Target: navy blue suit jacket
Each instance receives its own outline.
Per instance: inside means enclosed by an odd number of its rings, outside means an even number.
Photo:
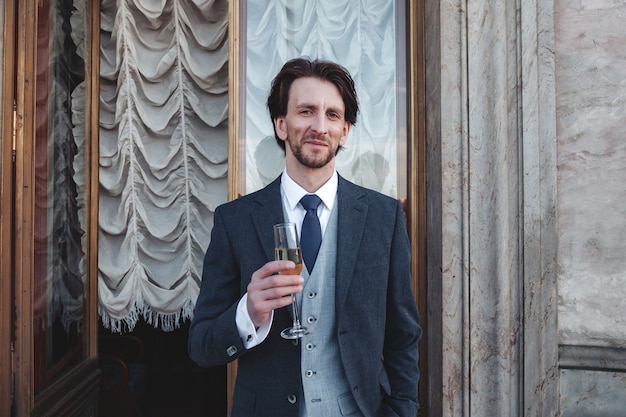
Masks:
[[[365,416],[392,416],[413,417],[417,414],[418,354],[418,341],[421,335],[416,304],[412,294],[410,272],[410,247],[401,205],[396,200],[353,184],[339,176],[337,201],[338,207],[338,231],[336,277],[336,300],[327,300],[336,304],[338,338],[342,364],[358,405]],[[271,331],[266,340],[250,350],[245,349],[239,335],[235,321],[237,303],[247,289],[252,273],[274,258],[273,225],[284,222],[279,178],[263,189],[216,208],[210,244],[205,256],[202,283],[189,334],[189,352],[192,359],[202,366],[216,366],[238,359],[238,371],[233,400],[232,417],[247,416],[285,417],[298,415],[301,393],[300,346],[280,337],[280,330],[291,325],[289,308],[276,309]]]

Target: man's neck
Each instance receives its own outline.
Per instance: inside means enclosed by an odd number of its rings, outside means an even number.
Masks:
[[[287,173],[291,179],[308,192],[313,193],[323,186],[332,176],[334,173],[334,163],[329,163],[326,167],[313,169],[300,166],[299,169],[290,169],[289,165],[286,168]]]

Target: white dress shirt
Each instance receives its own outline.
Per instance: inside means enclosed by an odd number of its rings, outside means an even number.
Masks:
[[[299,236],[301,227],[306,211],[300,203],[300,198],[309,193],[291,179],[284,169],[281,179],[281,195],[284,211],[286,214],[289,222],[295,223]],[[250,317],[247,307],[247,292],[238,303],[236,315],[236,322],[239,334],[243,342],[245,348],[249,349],[261,343],[267,337],[273,321],[273,311],[268,322],[262,326],[256,329]],[[335,171],[330,179],[314,193],[323,201],[317,209],[323,239],[324,234],[331,212],[336,200],[338,185],[338,173]]]

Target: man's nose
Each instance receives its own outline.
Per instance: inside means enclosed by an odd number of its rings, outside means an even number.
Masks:
[[[324,114],[317,114],[312,121],[312,129],[318,133],[323,134],[327,133],[327,122],[326,118]]]

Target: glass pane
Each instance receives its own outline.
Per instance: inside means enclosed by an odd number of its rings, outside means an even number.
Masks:
[[[84,1],[57,0],[39,2],[36,59],[37,64],[34,155],[35,163],[34,250],[34,314],[35,388],[37,393],[59,374],[84,357],[85,287],[85,227],[87,163],[85,152],[85,56],[84,52],[86,20]]]
[[[240,72],[239,76],[241,97],[237,100],[241,116],[239,161],[240,175],[239,194],[246,194],[261,188],[279,175],[284,163],[284,154],[275,142],[272,125],[265,104],[271,81],[286,61],[299,56],[332,60],[341,64],[349,70],[355,81],[360,107],[357,123],[352,129],[344,150],[337,156],[337,168],[340,174],[349,180],[402,200],[406,199],[407,183],[406,49],[405,3],[385,0],[322,0],[313,2],[274,0],[240,1],[241,29]]]

